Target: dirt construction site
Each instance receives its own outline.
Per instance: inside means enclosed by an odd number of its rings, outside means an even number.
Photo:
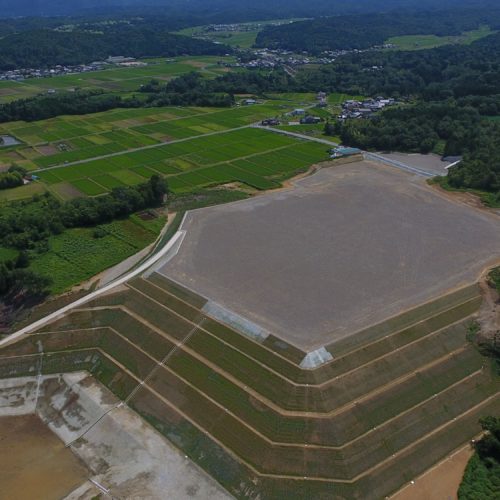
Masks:
[[[493,367],[466,338],[483,301],[479,279],[486,268],[500,261],[500,218],[486,211],[467,206],[427,185],[424,177],[366,160],[324,168],[287,188],[240,202],[186,213],[171,250],[149,269],[30,330],[0,348],[0,440],[13,450],[15,461],[0,462],[0,482],[12,498],[31,498],[22,485],[31,477],[46,498],[116,498],[381,499],[405,487],[426,488],[425,473],[460,450],[480,433],[479,417],[500,413],[500,380]],[[32,460],[33,450],[40,450],[48,460]]]

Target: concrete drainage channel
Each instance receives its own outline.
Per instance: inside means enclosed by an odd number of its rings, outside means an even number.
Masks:
[[[230,499],[225,491],[130,409],[85,371],[60,375],[41,375],[0,380],[0,438],[2,433],[2,421],[9,418],[9,425],[17,419],[31,417],[35,419],[39,418],[64,444],[77,457],[80,464],[75,466],[80,475],[73,478],[77,485],[63,492],[63,497],[69,500],[100,498],[166,498],[187,499],[199,498]],[[67,462],[71,457],[58,450],[57,454],[45,444],[42,452],[47,454],[46,461],[55,457],[60,461],[51,466],[58,470],[62,462]],[[21,473],[15,485],[16,478],[6,476],[1,488],[14,488],[22,495],[25,474]],[[52,485],[51,493],[43,498],[61,498],[60,483],[57,495]],[[15,436],[10,436],[18,449],[20,445]],[[30,469],[36,468],[38,464],[28,461]],[[37,470],[29,471],[37,477]],[[42,466],[38,476],[44,473]]]

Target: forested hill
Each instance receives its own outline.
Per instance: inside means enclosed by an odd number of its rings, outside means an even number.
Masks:
[[[0,70],[19,68],[52,66],[59,64],[76,65],[104,59],[110,56],[122,55],[131,57],[160,56],[177,56],[185,54],[194,55],[221,55],[232,51],[228,47],[210,42],[193,38],[145,28],[132,27],[125,29],[100,33],[82,31],[64,32],[45,29],[29,31],[17,34],[10,35],[0,40]]]
[[[296,51],[306,51],[316,54],[329,50],[364,49],[383,44],[390,37],[405,35],[422,35],[431,34],[441,36],[459,35],[466,31],[470,31],[482,26],[490,26],[493,30],[500,29],[500,9],[491,9],[457,10],[430,12],[417,12],[412,14],[405,12],[397,12],[382,14],[354,15],[331,17],[299,22],[278,26],[270,26],[259,33],[256,43],[258,47],[278,48]]]
[[[5,17],[27,16],[31,15],[44,16],[63,16],[94,12],[130,12],[135,10],[141,14],[160,7],[162,12],[172,16],[190,14],[202,16],[207,21],[203,24],[214,22],[242,22],[246,20],[273,19],[291,17],[313,17],[343,14],[355,12],[375,12],[399,9],[411,9],[436,8],[437,0],[359,0],[355,2],[347,0],[241,0],[237,3],[233,0],[40,0],[0,0],[0,16]],[[464,5],[473,6],[488,4],[494,5],[495,0],[440,0],[439,4],[441,8],[457,8]]]
[[[321,88],[327,91],[336,91],[367,95],[418,96],[430,100],[441,100],[450,97],[458,98],[473,95],[486,96],[500,94],[500,34],[495,34],[475,42],[468,46],[452,45],[428,50],[404,52],[400,51],[373,51],[341,57],[332,65],[323,66],[315,71],[302,71],[297,75],[296,88]]]

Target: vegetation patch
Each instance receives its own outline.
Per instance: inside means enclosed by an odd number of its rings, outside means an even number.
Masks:
[[[475,445],[476,453],[471,459],[465,471],[463,479],[458,492],[458,496],[459,500],[494,500],[498,498],[500,493],[500,418],[491,416],[480,420],[482,428],[486,433]]]

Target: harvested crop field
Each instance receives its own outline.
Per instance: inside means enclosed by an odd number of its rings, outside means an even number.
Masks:
[[[230,317],[259,333],[271,333],[305,350],[310,350],[341,339],[402,312],[431,300],[453,289],[474,282],[486,266],[500,259],[500,219],[448,200],[428,186],[422,178],[388,167],[365,161],[324,169],[313,176],[298,181],[293,188],[232,204],[199,210],[188,214],[182,228],[187,232],[180,250],[161,271],[166,276],[210,300],[211,311],[220,317]]]

